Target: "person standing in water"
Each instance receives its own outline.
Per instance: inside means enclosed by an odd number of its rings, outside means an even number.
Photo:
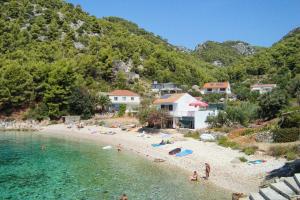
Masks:
[[[121,150],[121,144],[118,144],[117,151],[120,152]]]
[[[120,200],[128,200],[128,198],[126,194],[123,194],[120,198]]]
[[[210,169],[211,171],[210,166],[208,163],[205,163],[205,175],[206,173],[205,179],[208,180],[210,173]]]

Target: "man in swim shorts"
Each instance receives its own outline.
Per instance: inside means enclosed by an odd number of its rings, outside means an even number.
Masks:
[[[207,163],[205,163],[205,175],[206,173],[205,179],[208,180],[210,173],[210,165]]]

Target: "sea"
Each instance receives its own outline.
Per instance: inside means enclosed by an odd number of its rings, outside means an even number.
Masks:
[[[78,200],[118,200],[122,194],[126,194],[129,200],[210,200],[231,199],[230,193],[205,181],[193,182],[189,182],[189,174],[175,167],[162,163],[157,163],[127,151],[117,152],[115,148],[103,150],[104,145],[91,141],[80,139],[57,138],[48,134],[44,134],[36,132],[0,132],[0,199],[11,200],[45,200],[49,199]]]

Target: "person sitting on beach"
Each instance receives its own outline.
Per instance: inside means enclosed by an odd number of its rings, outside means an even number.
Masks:
[[[165,145],[165,141],[163,139],[160,143],[160,145]]]
[[[194,171],[194,172],[190,179],[192,181],[197,181],[198,179],[198,175],[196,171]]]
[[[120,198],[120,200],[128,200],[128,198],[126,194],[123,194]]]
[[[210,165],[207,163],[205,163],[205,175],[206,173],[205,179],[208,180],[210,173]]]

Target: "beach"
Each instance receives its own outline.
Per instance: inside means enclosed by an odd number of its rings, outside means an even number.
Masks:
[[[175,166],[191,174],[196,170],[202,178],[205,174],[205,162],[209,163],[211,167],[211,174],[208,182],[217,186],[233,192],[241,192],[246,194],[257,191],[261,182],[269,171],[282,167],[286,161],[285,159],[278,159],[264,155],[254,155],[248,156],[236,150],[219,146],[215,143],[211,142],[204,142],[189,138],[185,138],[180,134],[171,134],[168,139],[175,142],[174,143],[152,148],[151,144],[157,144],[163,139],[162,134],[147,134],[143,135],[134,131],[123,131],[119,128],[108,128],[100,126],[86,126],[80,129],[74,127],[70,128],[63,124],[56,124],[47,126],[42,128],[39,133],[50,135],[57,137],[82,139],[89,140],[103,144],[111,145],[113,148],[114,151],[120,143],[123,150],[133,152],[151,160],[158,159],[162,159],[166,161],[160,164]],[[167,152],[178,147],[185,149],[189,149],[194,152],[190,155],[180,157],[170,156]],[[244,157],[250,160],[266,160],[265,163],[250,165],[247,163],[232,162],[239,157]],[[117,134],[111,135],[101,134],[102,132],[114,131]]]

